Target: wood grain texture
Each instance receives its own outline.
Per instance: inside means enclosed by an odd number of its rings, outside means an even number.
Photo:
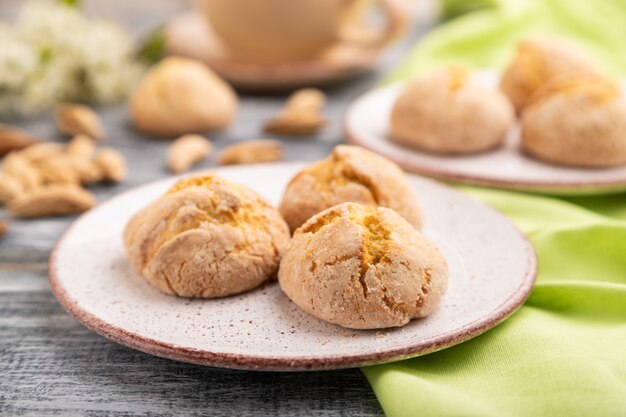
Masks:
[[[9,219],[10,230],[0,242],[0,403],[0,416],[87,416],[104,415],[137,416],[203,415],[222,416],[240,415],[379,416],[383,412],[360,370],[301,373],[273,373],[236,371],[191,365],[154,357],[116,344],[84,328],[62,309],[50,291],[47,279],[47,261],[54,243],[74,217],[27,220]],[[106,131],[105,145],[117,148],[129,159],[129,179],[123,185],[92,187],[100,201],[124,190],[168,175],[164,161],[168,141],[154,140],[135,132],[129,125],[126,106],[97,109],[103,118]],[[341,120],[347,103],[369,88],[407,49],[424,28],[416,27],[411,37],[389,51],[380,71],[327,91],[330,103],[326,111],[330,124],[318,137],[313,139],[283,139],[287,160],[313,160],[323,158],[335,144],[342,143]],[[263,121],[280,110],[285,96],[244,97],[237,118],[228,131],[209,135],[217,150],[243,139],[261,138]],[[158,2],[136,1],[128,12],[119,7],[129,2],[86,2],[90,11],[109,15],[133,25],[138,36],[185,5],[176,0]],[[7,123],[22,126],[44,138],[62,140],[55,131],[51,115],[28,121],[3,120]],[[21,3],[0,0],[0,18],[15,15],[14,8]],[[214,167],[214,160],[207,160],[196,169]],[[8,218],[6,212],[0,209],[0,218]]]
[[[87,330],[66,314],[50,294],[46,279],[47,264],[36,263],[24,268],[14,267],[8,274],[6,268],[0,278],[0,375],[0,416],[25,415],[132,415],[136,416],[203,415],[225,416],[232,415],[348,415],[363,416],[380,414],[378,404],[359,370],[307,373],[267,373],[226,370],[180,363],[147,355],[113,343]]]

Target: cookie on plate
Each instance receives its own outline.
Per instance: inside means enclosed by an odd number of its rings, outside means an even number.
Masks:
[[[292,179],[285,190],[279,209],[292,231],[314,215],[328,208],[344,202],[356,202],[370,207],[385,206],[395,210],[417,229],[422,225],[421,211],[417,199],[402,170],[394,163],[378,155],[359,147],[338,145],[328,157],[305,168]]]
[[[514,112],[509,101],[500,91],[484,84],[472,77],[467,69],[456,67],[448,67],[415,79],[408,84],[394,103],[390,121],[390,140],[405,146],[414,147],[433,153],[442,154],[469,154],[486,151],[501,144],[514,119]]]
[[[289,229],[276,209],[253,190],[215,175],[204,175],[181,180],[164,195],[140,211],[131,218],[124,231],[124,242],[129,259],[142,276],[161,291],[186,297],[211,298],[235,294],[254,288],[276,274],[282,253],[289,241]]]
[[[500,88],[510,99],[518,113],[522,112],[535,92],[544,84],[556,76],[569,73],[595,74],[599,71],[591,58],[579,47],[569,40],[556,37],[546,37],[542,38],[529,38],[518,43],[514,56],[503,72],[500,83]]]
[[[521,124],[522,148],[525,152],[537,158],[556,164],[585,167],[607,167],[626,164],[626,101],[618,84],[605,77],[577,74],[569,74],[557,77],[537,91],[522,116]]]
[[[447,288],[448,273],[446,261],[436,246],[393,210],[382,207],[367,207],[354,203],[343,203],[317,214],[297,229],[282,259],[278,276],[281,288],[290,299],[305,311],[325,321],[353,329],[371,329],[403,326],[413,319],[427,316],[438,307]]]

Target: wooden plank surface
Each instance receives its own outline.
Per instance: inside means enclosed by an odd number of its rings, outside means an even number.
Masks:
[[[73,217],[24,221],[10,220],[10,231],[0,242],[0,415],[66,416],[81,415],[128,415],[139,416],[200,415],[226,416],[235,415],[297,415],[320,416],[340,415],[363,416],[382,415],[382,410],[362,373],[356,369],[330,372],[288,373],[244,372],[191,365],[154,357],[116,344],[91,332],[79,324],[61,308],[51,293],[47,282],[47,261],[54,244]],[[100,109],[107,131],[106,143],[119,149],[129,158],[130,178],[126,183],[112,187],[98,186],[93,189],[100,200],[137,185],[166,176],[163,159],[168,142],[149,139],[136,133],[129,125],[125,105]],[[342,142],[340,119],[348,103],[371,86],[407,49],[424,28],[416,27],[410,37],[390,50],[378,72],[329,90],[330,105],[327,111],[331,123],[317,139],[284,139],[288,160],[314,160],[324,157],[334,145]],[[285,97],[261,97],[243,96],[238,118],[229,130],[210,136],[218,149],[238,140],[262,137],[261,122],[280,109]],[[184,7],[177,0],[158,2],[139,2],[154,7],[142,9],[136,5],[129,10],[119,10],[120,1],[87,3],[90,11],[108,14],[132,25],[137,35]],[[28,121],[4,120],[9,123],[23,126],[45,138],[60,140],[54,130],[50,115]],[[0,17],[12,16],[18,3],[0,0]],[[213,161],[207,161],[198,168],[212,167]],[[7,218],[6,212],[0,210],[0,217]]]

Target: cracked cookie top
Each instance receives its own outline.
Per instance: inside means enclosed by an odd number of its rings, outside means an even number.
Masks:
[[[277,272],[280,257],[290,237],[287,226],[276,209],[253,190],[215,175],[206,175],[187,178],[178,182],[160,198],[135,214],[128,223],[124,233],[125,246],[130,259],[137,270],[150,282],[162,291],[182,296],[208,298],[233,294],[253,288]]]
[[[280,264],[279,279],[281,287],[288,297],[304,310],[323,320],[349,328],[368,329],[402,326],[414,318],[424,317],[434,311],[439,304],[447,287],[447,263],[435,245],[428,240],[393,210],[383,207],[369,207],[354,203],[344,203],[328,209],[312,217],[296,230]]]
[[[289,183],[284,193],[279,209],[292,231],[298,227],[315,214],[328,208],[344,202],[356,202],[370,207],[383,206],[394,209],[416,228],[421,227],[421,213],[417,199],[400,168],[390,161],[364,149],[353,146],[340,145],[334,148],[333,152],[325,159],[309,166],[297,174]]]

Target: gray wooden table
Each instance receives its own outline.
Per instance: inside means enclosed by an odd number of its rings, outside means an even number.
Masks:
[[[25,221],[10,219],[10,231],[0,242],[0,415],[66,416],[79,415],[216,415],[305,415],[316,416],[339,415],[361,416],[382,415],[382,411],[367,381],[358,369],[327,372],[293,373],[271,373],[238,371],[191,365],[154,357],[119,345],[87,330],[64,311],[53,296],[48,285],[48,258],[54,243],[74,217],[65,217]],[[150,139],[135,132],[129,125],[126,107],[122,106],[99,109],[107,130],[107,144],[116,147],[128,157],[131,172],[128,181],[118,186],[93,188],[100,201],[123,190],[166,176],[163,159],[168,142]],[[330,102],[327,113],[331,123],[317,139],[284,140],[288,160],[313,160],[322,158],[337,144],[342,142],[340,123],[346,105],[354,98],[371,87],[384,72],[397,61],[424,29],[425,24],[416,26],[409,37],[392,48],[386,56],[379,71],[328,91]],[[87,2],[91,13],[109,14],[133,28],[136,34],[143,32],[186,6],[175,0],[160,1],[158,7],[139,7],[157,3],[143,0],[139,2]],[[238,140],[262,137],[260,127],[263,120],[280,109],[285,97],[261,97],[243,96],[238,117],[228,131],[210,136],[218,149]],[[43,137],[58,141],[50,115],[25,122],[3,121],[23,126]],[[0,1],[0,17],[12,16],[20,2]],[[131,5],[121,12],[114,4]],[[213,161],[207,161],[198,168],[212,167]],[[3,210],[0,216],[7,217]]]

